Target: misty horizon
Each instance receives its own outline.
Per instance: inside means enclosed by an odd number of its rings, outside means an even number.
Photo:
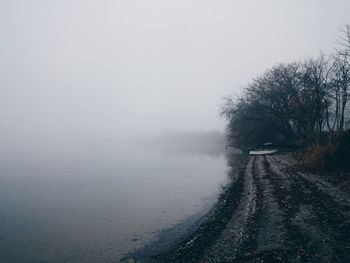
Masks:
[[[297,162],[292,154],[284,152],[298,149],[306,139],[322,141],[327,124],[330,134],[350,128],[347,110],[350,86],[350,10],[350,0],[264,0],[172,0],[30,0],[2,0],[0,6],[0,261],[5,263],[44,262],[140,262],[187,262],[242,262],[275,257],[280,261],[284,257],[303,261],[307,255],[329,261],[341,250],[346,258],[348,242],[338,251],[334,247],[348,237],[348,227],[342,190],[318,177],[293,172]],[[332,158],[321,159],[321,165],[333,159],[333,146],[343,146],[335,156],[349,156],[347,144],[330,141],[327,147],[312,144],[302,162],[331,152]],[[348,143],[350,137],[338,137]]]
[[[318,55],[321,50],[327,53],[333,50],[338,28],[348,21],[349,1],[291,1],[283,3],[271,0],[266,3],[259,1],[244,2],[236,1],[221,1],[214,4],[209,1],[146,1],[105,1],[101,2],[87,1],[2,1],[0,11],[2,39],[0,46],[1,62],[0,80],[1,90],[0,117],[3,140],[39,137],[57,138],[71,136],[94,137],[157,133],[166,130],[224,130],[225,122],[219,115],[223,97],[233,93],[239,93],[250,80],[276,63],[293,61]]]

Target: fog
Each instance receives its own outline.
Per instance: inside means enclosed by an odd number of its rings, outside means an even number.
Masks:
[[[211,209],[226,186],[238,178],[241,160],[240,151],[225,146],[225,121],[219,115],[224,96],[237,93],[253,78],[278,62],[289,62],[315,56],[322,51],[329,53],[335,48],[340,26],[350,22],[350,0],[240,0],[95,0],[0,0],[0,254],[1,262],[85,262],[115,262],[138,249],[160,243],[159,237],[166,232],[176,242],[192,231],[201,218]],[[254,187],[247,186],[248,192]]]
[[[0,51],[0,120],[2,141],[28,141],[65,138],[101,138],[158,133],[164,130],[191,130],[200,131],[216,129],[223,130],[225,123],[218,115],[223,96],[238,92],[250,79],[276,63],[292,61],[319,54],[320,50],[331,52],[338,34],[337,29],[349,21],[350,2],[346,0],[328,1],[323,0],[263,1],[226,1],[186,0],[168,1],[161,0],[133,1],[57,1],[39,0],[25,1],[0,1],[0,30],[1,34]]]

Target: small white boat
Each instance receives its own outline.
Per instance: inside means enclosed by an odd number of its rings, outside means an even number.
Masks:
[[[277,152],[277,149],[273,149],[271,150],[261,150],[249,151],[249,154],[252,155],[268,155],[273,154]]]

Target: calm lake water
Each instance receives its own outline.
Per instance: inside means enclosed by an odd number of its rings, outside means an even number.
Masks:
[[[0,262],[115,262],[128,253],[156,240],[159,233],[190,218],[202,216],[215,202],[222,188],[229,180],[229,168],[223,152],[223,145],[205,146],[201,145],[163,146],[153,144],[112,142],[63,141],[54,145],[48,143],[29,146],[17,146],[11,145],[11,149],[5,147],[1,149],[0,172]]]

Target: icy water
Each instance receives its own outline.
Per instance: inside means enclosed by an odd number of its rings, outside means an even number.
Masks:
[[[47,144],[13,146],[1,148],[0,173],[0,262],[116,262],[128,253],[154,241],[160,232],[182,222],[191,217],[200,217],[213,205],[222,188],[229,180],[227,164],[222,145],[210,146],[172,147],[138,143],[106,142],[89,142],[63,141],[54,145]]]

